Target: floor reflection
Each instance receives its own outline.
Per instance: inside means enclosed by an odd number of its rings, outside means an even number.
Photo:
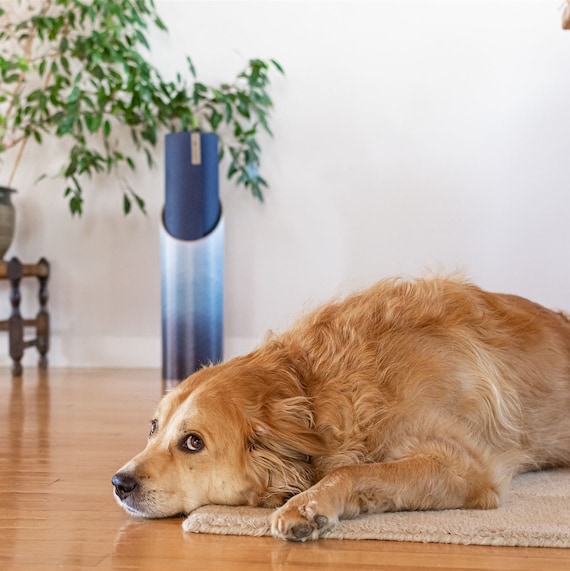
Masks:
[[[48,373],[39,371],[35,382],[30,376],[11,378],[7,414],[3,415],[0,424],[0,430],[8,437],[0,439],[0,460],[6,486],[2,488],[1,501],[3,511],[10,515],[14,532],[5,539],[6,553],[13,553],[11,546],[15,545],[18,539],[17,531],[20,527],[19,522],[23,519],[20,515],[20,504],[22,492],[41,491],[49,482],[45,475],[50,471],[50,420],[51,406]],[[7,426],[1,427],[5,421]]]
[[[152,568],[153,562],[164,562],[166,552],[173,561],[186,561],[188,569],[208,568],[231,569],[233,565],[250,569],[266,569],[274,571],[281,571],[286,569],[288,557],[293,546],[289,543],[269,537],[259,538],[209,534],[186,533],[182,529],[182,518],[159,520],[145,520],[132,518],[127,520],[121,527],[115,538],[113,556],[113,567],[119,567],[126,562],[139,568]],[[255,545],[255,552],[259,554],[259,543],[264,542],[263,557],[256,556],[252,561],[248,546],[250,542]]]

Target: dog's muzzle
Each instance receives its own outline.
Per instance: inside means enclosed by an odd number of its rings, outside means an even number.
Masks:
[[[115,489],[115,493],[120,500],[123,501],[127,499],[136,489],[138,487],[138,483],[137,479],[130,474],[125,472],[118,472],[113,476],[111,481]]]

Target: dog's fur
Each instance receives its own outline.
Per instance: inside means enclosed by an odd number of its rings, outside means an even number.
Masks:
[[[144,451],[127,463],[113,479],[117,500],[130,513],[148,518],[186,514],[206,503],[279,507],[272,516],[272,530],[275,536],[293,540],[316,539],[341,518],[369,512],[455,508],[495,508],[514,474],[525,471],[570,464],[570,320],[564,316],[517,296],[487,293],[463,280],[437,278],[413,281],[385,280],[365,291],[315,310],[282,335],[272,335],[253,353],[198,371],[165,397],[157,408],[155,428]],[[196,452],[183,447],[190,434],[198,436],[189,442],[204,447]]]

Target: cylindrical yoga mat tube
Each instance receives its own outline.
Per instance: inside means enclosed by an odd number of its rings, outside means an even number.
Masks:
[[[224,222],[219,201],[218,178],[218,152],[216,135],[184,132],[167,135],[165,144],[166,158],[166,176],[165,203],[160,238],[161,260],[162,344],[162,377],[168,381],[181,381],[204,365],[221,361],[223,356],[223,295],[224,261]]]
[[[165,191],[164,224],[168,232],[174,237],[185,240],[193,240],[202,238],[212,231],[218,220],[221,211],[219,197],[219,165],[218,136],[212,133],[181,132],[165,135]]]

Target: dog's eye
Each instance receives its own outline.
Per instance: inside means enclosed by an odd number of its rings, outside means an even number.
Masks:
[[[151,425],[149,435],[150,436],[157,430],[158,426],[158,422],[155,418],[151,421]]]
[[[204,447],[204,443],[201,437],[195,434],[191,434],[187,436],[183,443],[183,448],[187,450],[192,453],[200,452]]]

